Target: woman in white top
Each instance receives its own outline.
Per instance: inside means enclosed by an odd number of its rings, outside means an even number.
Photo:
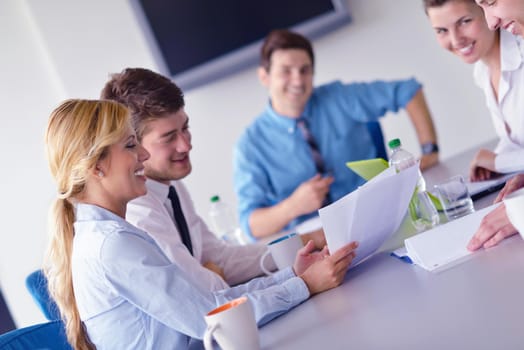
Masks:
[[[149,153],[138,143],[127,109],[119,103],[108,101],[69,100],[63,103],[51,114],[46,134],[46,144],[49,166],[58,188],[58,197],[53,206],[50,218],[51,240],[45,268],[51,294],[57,303],[64,321],[69,342],[76,349],[175,349],[202,348],[201,339],[206,328],[203,316],[212,309],[229,300],[244,295],[251,301],[258,325],[266,323],[302,302],[312,295],[340,285],[354,254],[356,244],[351,243],[330,256],[325,252],[308,253],[305,248],[299,250],[294,266],[280,271],[271,276],[254,279],[245,284],[217,291],[210,291],[195,281],[195,277],[179,266],[172,263],[148,234],[125,221],[126,206],[129,201],[146,193],[143,162],[149,158]]]
[[[490,19],[473,0],[423,0],[426,13],[436,33],[437,39],[440,45],[458,56],[468,64],[475,63],[474,77],[477,84],[483,89],[495,129],[500,138],[500,142],[494,152],[482,148],[477,154],[471,164],[470,175],[471,180],[488,180],[493,174],[524,170],[524,47],[522,38],[514,36],[519,26],[512,22],[512,34],[500,29],[507,27],[511,24],[506,20],[503,27],[500,20]],[[488,248],[497,244],[505,238],[518,232],[510,220],[503,203],[484,218],[479,228],[468,244],[468,249],[475,250],[481,247]],[[509,182],[494,202],[500,202],[508,194],[524,185],[524,177],[518,176]],[[487,11],[491,11],[497,7],[497,12],[512,0],[497,1],[476,1]],[[524,3],[520,2],[522,9],[524,14]],[[505,8],[502,12],[512,13]]]
[[[481,8],[477,6],[474,0],[424,0],[425,10],[436,34],[437,40],[442,47],[456,55],[469,64],[475,64],[474,71],[474,78],[477,85],[483,90],[496,132],[500,139],[499,143],[494,151],[483,149],[479,150],[472,162],[470,170],[470,177],[472,181],[486,180],[498,173],[508,173],[524,169],[524,97],[524,40],[508,32],[500,30],[490,31]]]
[[[486,216],[480,228],[477,232],[472,240],[473,250],[482,245],[482,243],[493,245],[512,234],[517,230],[522,234],[524,231],[524,224],[522,220],[516,220],[515,218],[520,217],[524,211],[524,194],[512,199],[512,204],[506,208],[505,203]],[[483,8],[488,25],[491,30],[498,30],[503,29],[524,38],[524,1],[520,0],[476,0],[477,4]],[[508,182],[497,198],[497,200],[503,200],[510,194],[524,187],[524,175],[522,174],[516,176]]]

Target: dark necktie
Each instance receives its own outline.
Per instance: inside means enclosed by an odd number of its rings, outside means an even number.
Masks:
[[[326,172],[324,161],[320,153],[318,146],[307,125],[307,123],[304,118],[300,118],[297,122],[297,126],[300,130],[305,140],[309,146],[316,168],[318,173],[324,175]],[[330,204],[329,192],[324,200],[323,206]]]
[[[319,151],[318,146],[311,133],[308,128],[306,121],[302,117],[297,121],[297,125],[301,132],[304,138],[308,144],[318,173],[323,174],[325,173],[325,167],[323,159]]]
[[[186,220],[182,211],[179,199],[174,186],[170,186],[169,191],[168,197],[171,201],[171,205],[172,204],[175,221],[182,241],[192,255],[193,255],[192,245]]]

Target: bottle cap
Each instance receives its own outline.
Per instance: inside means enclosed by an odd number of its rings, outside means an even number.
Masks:
[[[215,195],[211,197],[210,200],[212,203],[218,202],[220,199],[221,198],[217,195]]]
[[[388,144],[389,148],[391,149],[396,148],[400,146],[401,146],[401,142],[400,139],[396,138],[391,140],[390,140]]]

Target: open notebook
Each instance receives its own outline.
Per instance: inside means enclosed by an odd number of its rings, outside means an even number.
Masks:
[[[466,248],[469,241],[479,227],[482,220],[485,215],[494,209],[500,204],[493,205],[468,215],[409,238],[405,240],[405,248],[408,256],[413,263],[429,271],[436,272],[453,266],[467,259],[472,253]]]
[[[508,180],[518,173],[511,173],[509,174],[505,174],[498,177],[494,179],[490,180],[475,182],[467,182],[468,191],[473,200],[475,200],[482,197],[499,190],[503,187]]]

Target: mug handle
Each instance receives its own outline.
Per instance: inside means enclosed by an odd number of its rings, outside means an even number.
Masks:
[[[213,343],[212,344],[213,338],[213,334],[218,327],[219,325],[217,324],[215,324],[211,326],[208,326],[205,332],[204,337],[204,344],[205,350],[214,350]]]
[[[265,274],[267,275],[271,275],[274,273],[270,271],[264,266],[264,262],[267,255],[270,254],[270,251],[268,250],[261,256],[260,261],[260,267]]]

